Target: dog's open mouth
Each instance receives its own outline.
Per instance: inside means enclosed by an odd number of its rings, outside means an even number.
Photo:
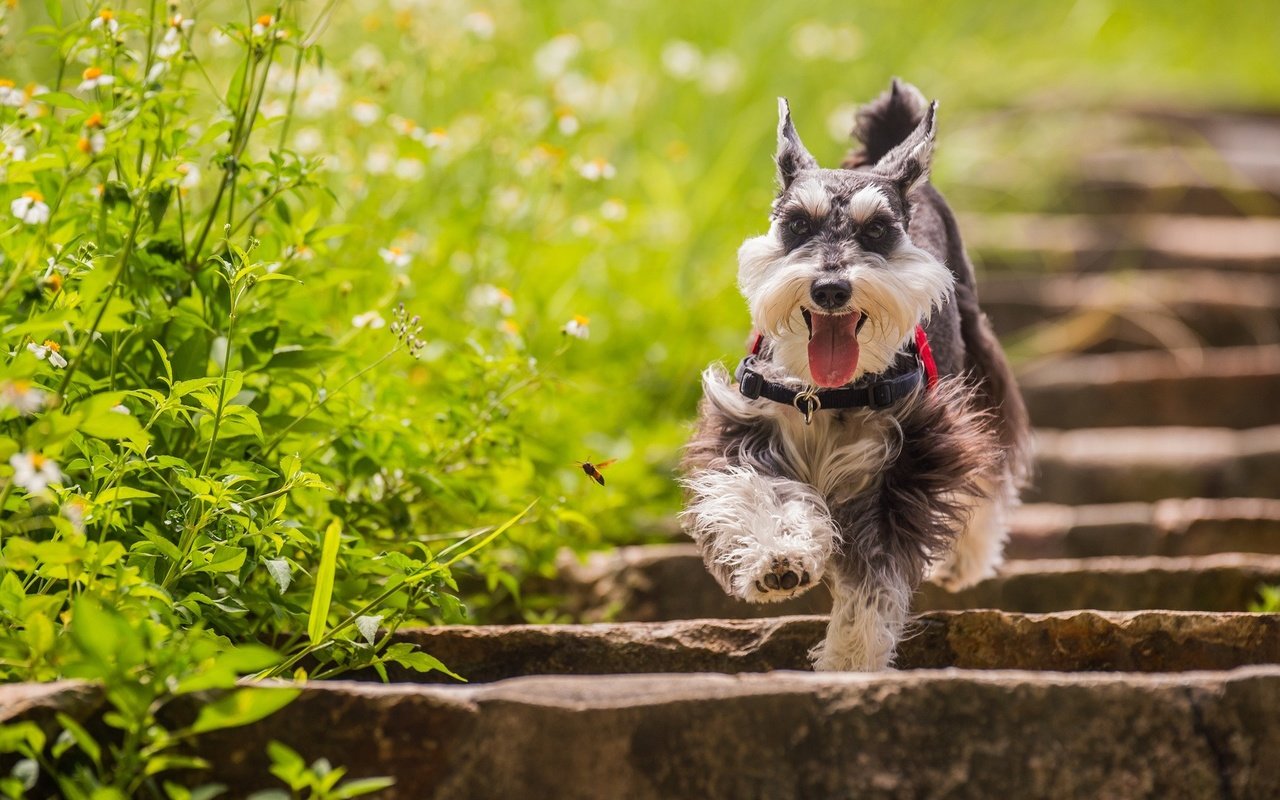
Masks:
[[[857,335],[866,317],[857,311],[834,315],[818,313],[804,308],[803,315],[809,333],[808,350],[808,360],[811,376],[815,385],[822,387],[839,387],[851,381],[857,369],[860,351]]]

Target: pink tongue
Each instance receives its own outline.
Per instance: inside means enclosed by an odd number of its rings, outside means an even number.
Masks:
[[[851,381],[857,366],[860,351],[857,339],[857,327],[860,316],[857,312],[839,315],[810,314],[811,334],[808,345],[808,358],[811,375],[816,385],[823,387],[839,387]]]

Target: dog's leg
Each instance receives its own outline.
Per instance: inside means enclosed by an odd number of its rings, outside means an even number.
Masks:
[[[997,567],[1003,562],[1003,551],[1008,533],[1008,518],[1016,493],[1011,487],[1011,479],[1007,477],[998,481],[988,479],[978,482],[982,493],[974,498],[969,517],[950,551],[931,566],[928,578],[950,591],[962,589],[994,575]]]
[[[824,500],[808,485],[793,480],[762,474],[749,466],[738,466],[720,470],[709,469],[694,474],[684,481],[692,499],[683,515],[691,536],[700,547],[708,569],[728,594],[752,603],[775,602],[797,596],[819,583],[837,537]]]
[[[912,582],[896,569],[858,575],[833,570],[830,580],[834,603],[825,639],[809,653],[816,671],[869,671],[886,669],[890,666],[909,614],[912,591]]]

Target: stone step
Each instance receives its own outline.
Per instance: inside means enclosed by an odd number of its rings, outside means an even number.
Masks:
[[[1280,500],[1257,498],[1234,498],[1222,500],[1202,499],[1169,499],[1151,503],[1123,503],[1081,506],[1049,504],[1028,504],[1016,510],[1011,521],[1011,534],[1005,549],[1006,559],[1083,558],[1110,556],[1189,556],[1228,552],[1280,554]]]
[[[1034,615],[979,610],[955,612],[928,612],[915,619],[899,650],[895,666],[900,669],[1012,669],[1072,671],[1095,670],[1158,672],[1232,669],[1240,666],[1280,662],[1280,614],[1217,614],[1159,611],[1126,613],[1082,611]],[[793,616],[752,620],[690,620],[579,625],[515,625],[446,626],[398,630],[394,640],[416,644],[474,684],[530,675],[569,675],[713,672],[734,673],[811,668],[807,653],[824,638],[827,619],[822,616]],[[443,672],[417,673],[401,668],[389,669],[391,681],[456,682]]]
[[[1071,207],[1083,213],[1106,214],[1122,213],[1251,216],[1280,216],[1280,158],[1274,150],[1251,149],[1222,151],[1207,147],[1184,147],[1137,147],[1106,150],[1086,156],[1077,167],[1077,178],[1067,199]]]
[[[1023,494],[1026,502],[1048,502],[1072,505],[1131,502],[1147,502],[1176,497],[1280,497],[1280,425],[1241,430],[1181,427],[1115,428],[1089,428],[1073,430],[1040,430],[1036,431],[1037,469],[1033,487]]]
[[[275,739],[298,751],[307,762],[323,757],[348,769],[349,778],[389,775],[397,782],[382,798],[625,798],[640,800],[675,798],[964,797],[1273,797],[1280,793],[1280,714],[1280,667],[1262,666],[1223,672],[1191,672],[1174,675],[942,670],[868,674],[783,672],[731,676],[719,674],[525,677],[476,686],[381,685],[339,681],[310,683],[282,710],[248,726],[200,735],[196,748],[233,797],[269,785],[266,745]],[[31,687],[5,687],[0,698],[14,698]]]
[[[1074,320],[1073,330],[1088,323],[1088,330],[1077,335],[1073,347],[1143,348],[1200,345],[1219,347],[1280,343],[1280,275],[1232,273],[1216,271],[1170,270],[1049,275],[984,273],[978,282],[981,304],[1002,337],[1027,334],[1027,329],[1040,329]]]
[[[1280,583],[1280,555],[1226,553],[1194,557],[1114,557],[1075,559],[1046,559],[1005,562],[998,575],[962,591],[950,592],[930,583],[922,585],[913,604],[917,611],[987,608],[1024,613],[1045,613],[1083,609],[1126,611],[1150,609],[1233,612],[1246,611],[1257,598],[1260,585]],[[561,562],[559,589],[565,597],[565,612],[580,621],[658,621],[678,619],[717,618],[745,619],[829,612],[831,601],[824,584],[789,602],[753,605],[727,596],[707,572],[694,544],[628,546],[590,555],[584,563],[567,556]]]
[[[1021,369],[1019,379],[1034,425],[1047,428],[1092,428],[1135,426],[1207,426],[1229,428],[1254,428],[1280,424],[1280,344],[1252,347],[1136,352],[1048,359]]]
[[[960,225],[967,246],[981,267],[996,270],[1069,272],[1126,269],[1216,269],[1271,273],[1280,270],[1280,219],[1168,215],[1105,216],[1010,214],[962,215]]]

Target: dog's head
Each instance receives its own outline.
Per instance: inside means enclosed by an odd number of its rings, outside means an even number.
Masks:
[[[777,361],[791,375],[821,387],[841,386],[861,376],[886,370],[923,320],[948,297],[954,283],[951,272],[926,252],[912,244],[907,231],[912,190],[927,180],[934,144],[936,102],[928,108],[915,130],[867,170],[822,169],[800,141],[786,101],[780,98],[776,162],[780,191],[772,206],[769,232],[747,240],[739,250],[739,286],[748,302],[755,327],[771,338]]]

